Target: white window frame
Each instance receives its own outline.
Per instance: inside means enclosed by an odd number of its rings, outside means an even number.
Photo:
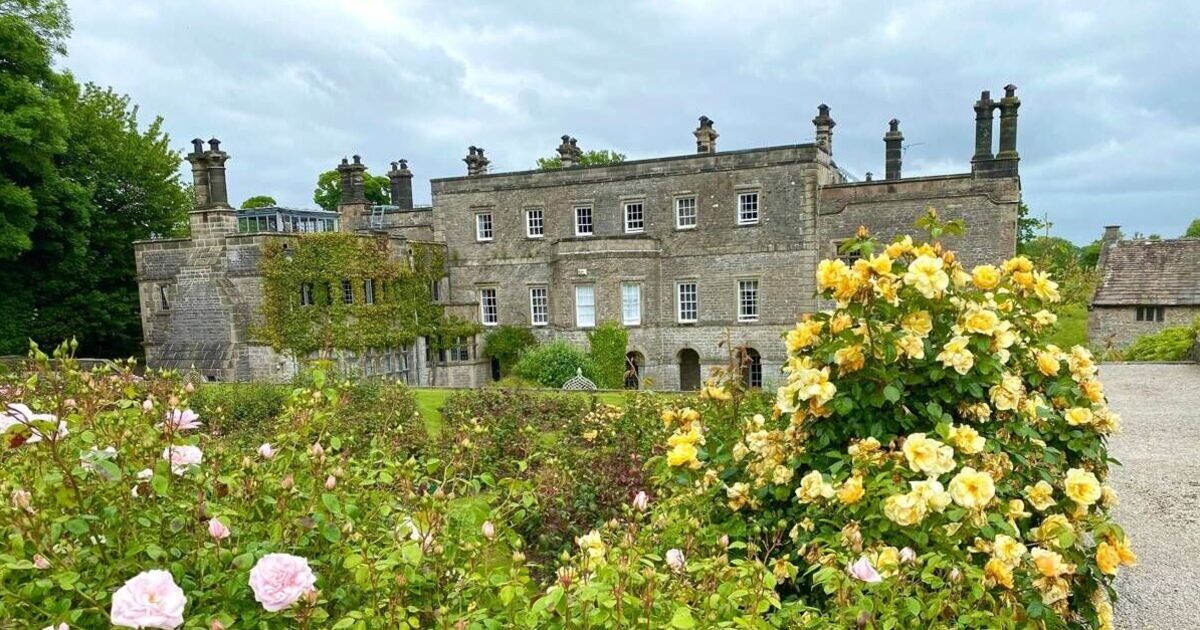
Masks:
[[[367,304],[375,304],[375,299],[374,282],[373,278],[368,278],[363,281],[364,302]]]
[[[676,306],[677,322],[687,324],[698,322],[698,283],[695,281],[682,281],[676,283]],[[691,287],[691,308],[692,312],[690,318],[685,317],[684,312],[684,287]]]
[[[596,324],[596,305],[595,284],[580,284],[575,286],[575,319],[577,328],[594,328]],[[590,314],[588,318],[584,318],[584,311],[580,309],[584,304],[582,297],[585,290],[588,295],[590,303],[586,305],[590,310]]]
[[[761,195],[759,191],[743,191],[737,193],[737,225],[750,225],[759,224],[761,217]],[[747,201],[750,196],[753,196],[753,218],[747,218]]]
[[[302,283],[300,289],[300,302],[301,306],[310,306],[314,305],[313,285],[310,283]]]
[[[544,238],[545,234],[545,216],[543,208],[531,208],[525,210],[527,238]],[[535,224],[536,218],[536,234],[534,230]]]
[[[643,200],[630,200],[622,203],[622,211],[624,222],[624,233],[643,233],[645,230],[645,205]],[[637,211],[637,215],[636,219],[631,216],[631,212],[635,207]]]
[[[622,324],[626,326],[637,326],[641,325],[642,313],[641,284],[637,282],[624,282],[621,284],[622,316]],[[636,303],[631,306],[630,301],[635,301]],[[636,311],[631,315],[630,310]],[[629,300],[631,296],[635,300]]]
[[[494,229],[493,216],[491,212],[475,212],[475,219],[476,240],[479,242],[488,242],[494,240]]]
[[[549,295],[547,286],[535,286],[529,288],[530,298],[530,321],[532,326],[545,326],[549,324]]]
[[[684,230],[697,228],[698,222],[698,200],[696,196],[683,196],[675,198],[675,219],[676,229]],[[684,224],[682,220],[684,215],[681,212],[684,202],[690,202],[691,206],[691,224]]]
[[[739,279],[737,282],[737,309],[739,322],[755,322],[759,320],[760,304],[760,284],[758,279],[749,278],[751,279]],[[747,295],[751,296],[751,300],[747,301]],[[748,306],[752,307],[752,314],[747,307]],[[747,293],[747,288],[751,289]]]
[[[497,287],[479,287],[480,322],[485,326],[497,326],[499,322]]]
[[[595,219],[593,206],[589,205],[576,205],[573,212],[574,226],[574,234],[577,236],[593,236],[595,232]],[[584,232],[580,230],[581,226],[581,211],[586,211],[588,222],[588,231]]]

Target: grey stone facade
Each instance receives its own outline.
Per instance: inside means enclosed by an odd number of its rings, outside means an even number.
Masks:
[[[469,147],[466,176],[432,179],[432,208],[413,207],[408,163],[392,165],[393,206],[372,209],[356,191],[353,178],[365,168],[358,159],[343,162],[342,230],[390,232],[394,238],[438,242],[446,246],[447,276],[438,287],[449,312],[491,325],[531,326],[540,339],[565,338],[584,346],[589,325],[578,318],[592,311],[594,323],[616,320],[629,328],[629,349],[638,364],[641,386],[662,389],[691,388],[728,358],[722,340],[753,349],[760,358],[764,387],[777,380],[785,356],[781,336],[802,313],[816,311],[814,272],[819,259],[836,254],[836,245],[864,225],[883,238],[915,232],[914,222],[932,205],[942,216],[967,220],[968,233],[950,242],[966,263],[995,262],[1014,255],[1020,186],[1015,147],[1016,99],[1013,87],[1003,101],[992,102],[986,93],[976,105],[977,135],[971,173],[903,179],[898,121],[891,121],[886,136],[886,179],[850,182],[833,160],[833,117],[823,104],[814,119],[815,143],[718,152],[714,121],[703,116],[695,132],[697,154],[585,167],[576,165],[582,152],[575,139],[564,135],[558,150],[564,166],[561,170],[489,173],[484,148]],[[191,240],[146,242],[137,246],[148,361],[169,366],[196,357],[224,367],[218,378],[260,378],[280,361],[251,341],[246,331],[261,300],[253,250],[272,235],[240,236],[194,218]],[[469,341],[467,355],[436,371],[439,385],[478,386],[490,381],[490,362],[477,355],[483,337]],[[156,282],[179,283],[184,315],[155,313]],[[681,285],[695,286],[694,317],[681,317]],[[991,153],[993,109],[1001,109],[1001,152]],[[581,233],[576,222],[581,208],[589,209],[591,232]],[[535,321],[535,300],[545,304],[545,321]],[[535,213],[540,230],[530,229],[530,212]],[[638,309],[628,300],[636,290]],[[227,205],[218,213],[234,217]]]
[[[1190,238],[1155,240],[1121,240],[1119,226],[1106,226],[1098,265],[1101,277],[1090,305],[1089,322],[1089,340],[1101,348],[1123,348],[1141,336],[1158,332],[1164,328],[1190,325],[1200,314],[1200,239]]]

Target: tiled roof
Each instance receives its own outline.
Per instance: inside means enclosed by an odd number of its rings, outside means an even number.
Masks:
[[[1200,237],[1168,240],[1122,240],[1105,244],[1104,262],[1101,280],[1091,303],[1098,305],[1200,305]]]

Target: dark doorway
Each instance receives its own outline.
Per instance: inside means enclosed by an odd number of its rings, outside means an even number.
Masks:
[[[742,347],[740,354],[740,361],[742,368],[742,375],[743,381],[748,388],[761,388],[763,384],[763,369],[761,356],[756,349],[748,347]]]
[[[499,381],[501,378],[501,367],[499,359],[493,357],[490,362],[491,373],[491,377],[492,381]]]
[[[626,359],[626,366],[624,382],[625,389],[634,390],[641,389],[642,370],[645,363],[645,359],[641,353],[636,351],[627,352]]]
[[[699,390],[701,386],[701,373],[700,360],[698,354],[695,350],[685,348],[678,353],[680,374],[679,381],[681,390]]]

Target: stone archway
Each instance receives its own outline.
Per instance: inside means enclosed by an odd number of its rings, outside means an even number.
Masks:
[[[740,350],[740,360],[742,367],[742,379],[744,384],[750,388],[761,388],[763,385],[763,367],[760,353],[756,349],[749,347],[742,347]]]
[[[643,372],[645,364],[645,357],[639,351],[631,351],[626,354],[626,361],[624,381],[624,389],[635,390],[641,389],[642,383]]]
[[[684,348],[678,352],[679,370],[679,390],[699,390],[702,385],[700,359],[698,354],[695,350],[688,348]]]

